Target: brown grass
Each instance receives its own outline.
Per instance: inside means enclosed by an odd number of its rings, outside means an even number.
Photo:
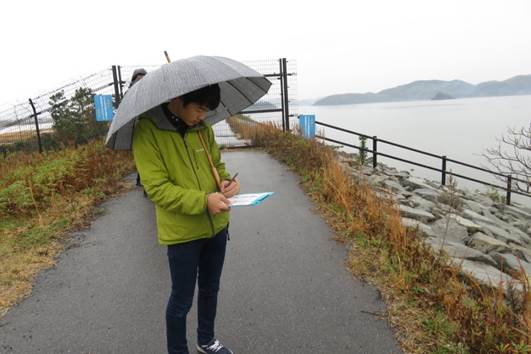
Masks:
[[[391,195],[384,197],[377,196],[362,175],[354,176],[339,163],[334,150],[315,141],[304,140],[289,133],[282,133],[274,124],[255,124],[231,117],[229,123],[240,135],[252,140],[275,157],[289,166],[301,176],[302,184],[334,231],[338,240],[350,245],[348,263],[352,273],[374,283],[381,291],[388,305],[388,318],[397,330],[397,338],[407,353],[531,353],[529,327],[531,313],[529,283],[523,272],[520,276],[521,291],[514,291],[513,286],[502,284],[496,289],[481,285],[471,277],[461,273],[458,267],[450,263],[445,255],[435,254],[423,242],[414,230],[403,228],[396,204]]]
[[[102,142],[92,142],[83,146],[45,154],[20,152],[9,154],[0,165],[0,317],[8,309],[30,293],[33,279],[38,272],[53,265],[57,254],[64,248],[66,236],[72,231],[86,226],[97,210],[97,205],[108,197],[125,190],[132,186],[123,182],[122,178],[133,170],[133,162],[129,153],[117,153],[104,148]],[[13,193],[7,192],[16,185]]]
[[[0,134],[0,144],[9,144],[33,139],[37,140],[37,136],[36,131],[30,130],[22,130],[24,131],[5,133]],[[41,134],[48,134],[53,132],[53,129],[45,129],[40,131]]]

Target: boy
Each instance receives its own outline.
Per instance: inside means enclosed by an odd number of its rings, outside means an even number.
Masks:
[[[237,194],[240,188],[239,180],[231,181],[223,163],[211,127],[202,123],[208,111],[213,110],[220,104],[220,86],[214,84],[175,98],[141,115],[134,132],[133,143],[134,158],[146,192],[155,205],[159,243],[167,246],[168,257],[172,283],[172,289],[166,311],[167,339],[168,352],[172,354],[188,353],[186,337],[186,316],[192,304],[196,280],[198,278],[198,307],[197,350],[202,353],[228,354],[232,352],[221,344],[214,336],[214,327],[220,278],[224,261],[228,231],[230,203],[228,198]],[[221,181],[221,192],[213,176],[205,147],[210,154]]]

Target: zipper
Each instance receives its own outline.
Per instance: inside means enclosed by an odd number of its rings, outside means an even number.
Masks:
[[[183,136],[183,140],[190,162],[192,166],[192,169],[196,178],[197,183],[199,187],[199,189],[202,189],[196,170],[195,166],[194,168],[194,163],[190,154],[186,140],[187,131]],[[208,210],[208,206],[207,205],[207,210],[206,212],[211,226],[212,234],[212,238],[215,234],[215,230],[212,218]]]

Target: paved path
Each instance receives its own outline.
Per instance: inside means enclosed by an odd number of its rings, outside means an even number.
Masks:
[[[365,353],[397,353],[401,352],[386,321],[367,313],[383,311],[385,307],[372,287],[353,278],[345,267],[346,248],[332,240],[329,228],[312,210],[312,204],[299,187],[295,176],[266,154],[252,151],[224,152],[224,158],[230,171],[239,172],[243,192],[274,191],[275,195],[256,208],[234,208],[232,212],[231,233],[223,276],[217,324],[217,335],[238,354]],[[104,214],[94,221],[91,228],[75,235],[72,247],[62,254],[56,267],[41,274],[37,279],[32,296],[10,311],[0,322],[0,353],[165,353],[164,313],[170,285],[165,249],[156,243],[153,207],[138,189],[104,204]],[[194,304],[189,319],[189,344],[195,344],[196,309]]]

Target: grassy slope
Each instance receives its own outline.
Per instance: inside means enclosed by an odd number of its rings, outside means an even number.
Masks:
[[[33,280],[38,271],[53,265],[55,257],[63,248],[65,235],[69,232],[84,226],[97,209],[97,204],[106,198],[126,189],[127,185],[123,181],[123,177],[133,170],[134,164],[129,153],[118,153],[106,149],[101,142],[92,142],[78,148],[71,148],[56,152],[43,154],[33,153],[14,153],[0,159],[0,317],[11,306],[30,293]]]

